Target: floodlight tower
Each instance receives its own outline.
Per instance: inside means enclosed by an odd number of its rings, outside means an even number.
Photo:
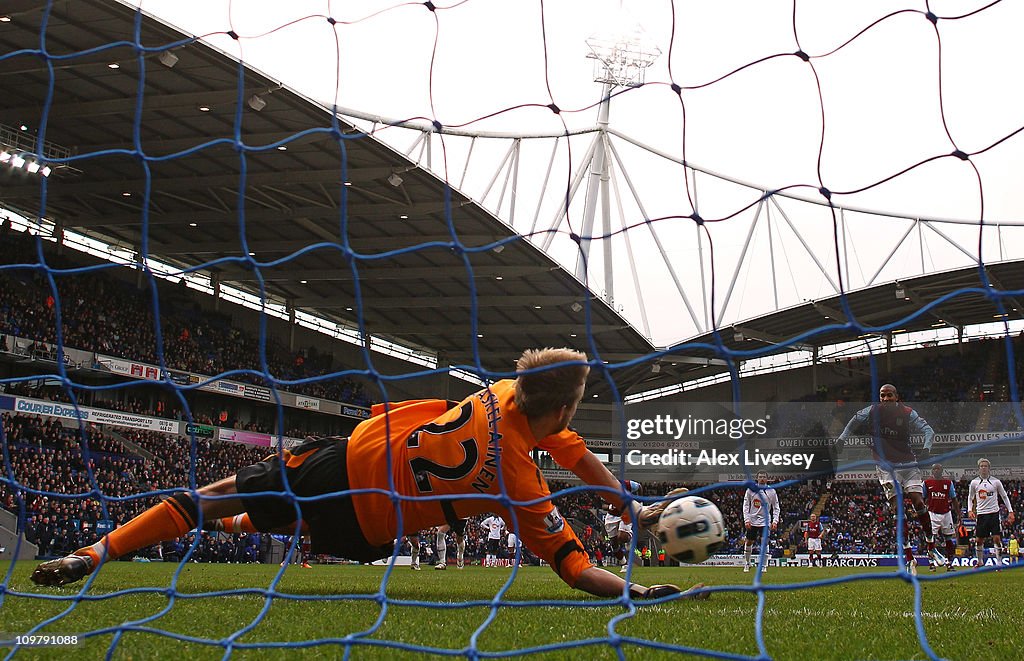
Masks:
[[[581,166],[584,170],[589,167],[589,178],[576,274],[581,281],[586,281],[586,274],[599,194],[602,208],[602,236],[611,237],[611,204],[609,186],[611,164],[608,155],[610,148],[607,134],[612,93],[616,87],[638,87],[644,84],[646,70],[660,56],[661,51],[645,33],[639,23],[630,20],[624,8],[616,18],[611,31],[592,36],[586,40],[589,51],[587,57],[594,60],[594,81],[602,84],[602,94],[598,112],[598,128],[590,159]],[[614,300],[614,280],[612,272],[612,245],[609,237],[603,241],[604,251],[604,299],[611,305]]]

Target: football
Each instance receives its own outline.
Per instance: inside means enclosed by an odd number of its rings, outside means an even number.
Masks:
[[[721,511],[713,502],[698,496],[690,496],[676,500],[667,506],[660,517],[657,529],[657,535],[668,556],[682,563],[695,564],[702,562],[719,550],[725,542],[725,528]]]

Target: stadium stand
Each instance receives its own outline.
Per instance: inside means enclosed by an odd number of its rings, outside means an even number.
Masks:
[[[150,293],[99,272],[57,279],[62,308],[64,346],[152,364],[158,364]],[[214,374],[241,369],[259,370],[258,336],[250,330],[233,327],[228,317],[201,310],[188,290],[180,291],[162,299],[161,319],[165,361],[170,368],[202,374]],[[55,358],[55,300],[42,276],[6,271],[0,274],[0,333],[34,340],[33,351],[46,358]],[[293,380],[316,376],[337,370],[330,357],[311,346],[291,352],[277,340],[269,337],[266,348],[268,365],[276,379]],[[373,403],[361,382],[346,378],[305,384],[294,388],[295,392],[361,406]],[[12,232],[4,222],[1,233],[5,247],[0,264],[26,263],[35,260],[35,241],[30,235]],[[71,268],[83,265],[55,253],[45,255],[48,262],[53,268]],[[256,383],[262,379],[240,376],[236,378]]]
[[[921,350],[919,360],[887,377],[901,386],[905,398],[918,404],[941,403],[925,413],[935,428],[948,432],[1016,430],[1016,421],[1008,407],[965,406],[969,403],[1007,401],[1007,388],[992,386],[1006,381],[1003,343],[983,340],[952,348]],[[156,362],[150,295],[99,271],[57,280],[61,299],[65,345],[143,362]],[[895,547],[894,530],[881,493],[873,482],[836,482],[781,489],[782,520],[771,550],[775,555],[796,544],[801,534],[799,524],[816,507],[833,532],[831,547],[839,552],[886,553]],[[146,431],[126,430],[105,432],[88,429],[89,467],[102,494],[119,497],[180,486],[182,470],[189,466],[189,439]],[[189,291],[183,289],[161,299],[165,357],[171,368],[210,374],[235,369],[256,369],[258,337],[231,324],[229,317],[202,311]],[[67,429],[56,419],[4,413],[3,423],[15,475],[29,489],[62,493],[82,493],[92,490],[76,429]],[[108,502],[105,514],[98,500],[88,497],[51,504],[45,497],[31,496],[26,501],[25,538],[39,546],[40,555],[61,555],[88,542],[101,519],[120,524],[151,504],[152,498]],[[808,407],[788,407],[772,421],[772,431],[782,436],[834,436],[852,413],[849,402],[871,400],[872,383],[867,358],[853,358],[833,367],[850,375],[843,385],[824,385],[796,401]],[[55,301],[42,277],[0,273],[0,351],[8,351],[6,334],[33,340],[31,350],[37,358],[55,359]],[[575,525],[588,550],[599,562],[615,552],[604,534],[598,496],[580,491],[557,499],[561,512]],[[234,443],[214,443],[202,438],[196,440],[196,484],[211,482],[261,458],[267,450]],[[267,345],[268,364],[276,378],[296,379],[333,371],[332,358],[311,347],[293,353],[272,338]],[[117,396],[91,393],[94,405],[113,410],[176,419],[185,417],[177,403],[120,392]],[[258,557],[259,538],[214,538],[203,532],[193,558],[202,561],[247,561]],[[259,432],[273,431],[274,421],[260,418],[240,419],[225,407],[206,404],[189,408],[194,422]],[[351,378],[306,385],[297,392],[365,406],[371,403],[362,385]],[[727,554],[742,549],[741,489],[722,489],[715,496],[727,519]],[[0,264],[34,260],[35,244],[28,234],[12,233],[5,223],[1,229],[6,248]],[[67,392],[59,386],[27,381],[8,385],[6,393],[43,400],[71,402]],[[479,525],[470,525],[467,532],[467,558],[483,557],[485,540]],[[153,552],[154,557],[180,558],[193,540],[184,538]],[[664,493],[677,486],[700,487],[700,483],[646,483],[649,493]],[[45,257],[52,268],[82,266],[55,251]],[[1006,486],[1016,506],[1022,506],[1022,482],[1008,479]],[[5,485],[0,488],[0,504],[17,513],[14,493]],[[834,403],[830,421],[820,421],[818,403]],[[423,531],[423,550],[428,556],[435,553],[433,536]],[[1014,340],[1018,363],[1022,363],[1024,336]],[[308,430],[291,426],[287,436],[302,438]],[[571,486],[552,481],[553,492]],[[966,493],[966,480],[957,485]]]

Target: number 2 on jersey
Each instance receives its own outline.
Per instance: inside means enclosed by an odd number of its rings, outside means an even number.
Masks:
[[[409,459],[409,465],[414,475],[419,493],[430,493],[434,491],[430,476],[443,480],[454,481],[467,477],[473,470],[479,458],[479,452],[474,437],[459,442],[464,452],[464,459],[455,466],[440,464],[426,457],[418,456]],[[407,438],[407,449],[419,448],[423,434],[442,436],[457,431],[469,422],[473,415],[472,401],[467,401],[461,407],[459,416],[454,420],[441,424],[429,423],[413,433]]]

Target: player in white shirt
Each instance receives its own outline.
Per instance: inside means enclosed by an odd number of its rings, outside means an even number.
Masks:
[[[760,544],[765,526],[769,525],[772,532],[776,531],[780,515],[780,508],[777,494],[774,489],[763,486],[768,484],[768,473],[764,471],[759,471],[756,476],[757,485],[764,488],[755,490],[748,488],[745,493],[743,504],[743,516],[746,533],[746,538],[744,546],[744,572],[750,572],[752,550],[755,543]],[[763,574],[767,568],[767,561],[761,568]]]
[[[516,533],[509,531],[506,541],[507,551],[510,565],[515,566],[517,565],[516,558],[517,551],[521,544]]]
[[[464,556],[466,544],[465,531],[466,531],[467,519],[459,519],[452,525],[444,525],[436,527],[436,536],[435,540],[437,552],[437,562],[435,565],[435,570],[447,570],[447,543],[446,534],[450,531],[456,544],[457,556],[457,569],[464,569]]]
[[[488,567],[496,565],[498,549],[502,534],[506,527],[504,520],[500,516],[492,515],[481,521],[481,527],[488,531],[488,536],[486,544],[486,554],[484,566]]]
[[[608,511],[604,517],[605,532],[616,551],[617,556],[620,556],[621,568],[621,573],[627,573],[631,558],[629,548],[632,537],[632,524],[621,517]],[[633,495],[640,495],[642,491],[641,485],[637,481],[625,480],[621,482],[624,489]]]
[[[1000,479],[991,476],[991,462],[983,457],[977,461],[979,474],[970,484],[968,502],[968,518],[974,518],[977,514],[976,535],[976,552],[979,568],[984,566],[984,544],[986,539],[991,538],[995,555],[997,570],[1001,565],[1001,530],[999,516],[999,497],[1007,508],[1007,524],[1012,527],[1015,517],[1011,503]]]

